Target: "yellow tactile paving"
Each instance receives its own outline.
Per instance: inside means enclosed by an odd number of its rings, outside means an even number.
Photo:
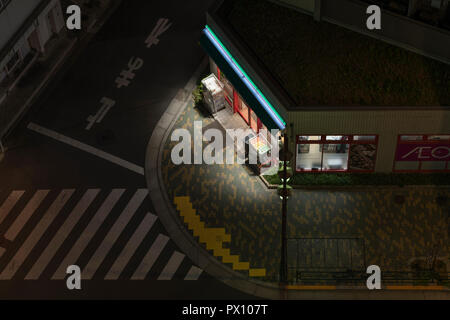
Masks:
[[[238,255],[231,255],[230,249],[223,248],[223,243],[231,241],[231,235],[227,234],[224,228],[207,228],[200,218],[200,217],[192,207],[189,197],[175,197],[174,201],[180,213],[189,229],[193,231],[194,236],[199,237],[199,241],[205,244],[207,249],[213,251],[214,256],[221,257],[223,262],[232,264],[233,270],[241,270],[245,271],[248,270],[250,277],[262,277],[266,276],[266,268],[254,269],[250,268],[250,264],[247,262],[241,262]]]

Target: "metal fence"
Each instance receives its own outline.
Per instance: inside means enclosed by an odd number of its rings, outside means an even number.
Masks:
[[[365,256],[365,252],[366,248],[364,239],[359,237],[342,237],[338,238],[314,237],[308,238],[292,238],[288,239],[288,275],[290,283],[309,285],[325,284],[330,285],[365,285],[366,281],[369,276],[366,272],[367,266]],[[424,269],[418,270],[381,270],[382,283],[385,285],[435,285],[450,286],[450,273]]]
[[[322,284],[345,285],[365,285],[367,279],[369,275],[363,270],[356,271],[352,270],[338,272],[330,271],[298,271],[297,269],[295,283],[306,284]],[[450,286],[450,273],[442,273],[430,271],[381,271],[381,280],[384,285],[433,285]]]

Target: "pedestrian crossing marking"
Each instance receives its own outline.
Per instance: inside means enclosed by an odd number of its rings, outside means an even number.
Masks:
[[[233,270],[248,270],[251,277],[264,277],[266,274],[266,268],[261,268],[253,269],[248,262],[240,262],[238,255],[231,255],[230,249],[223,248],[223,243],[231,241],[231,235],[227,234],[226,233],[224,228],[206,228],[204,222],[201,221],[200,217],[192,206],[192,204],[189,197],[175,197],[174,201],[178,210],[183,218],[189,229],[193,231],[194,236],[199,237],[199,241],[205,244],[207,249],[213,251],[213,255],[217,257],[221,257],[223,262],[232,264]]]
[[[185,256],[185,255],[177,251],[175,251],[172,255],[165,267],[161,273],[157,280],[171,280],[175,274],[182,262]]]
[[[77,204],[73,210],[70,214],[39,258],[35,263],[25,278],[27,280],[37,280],[40,276],[63,243],[66,238],[91,204],[96,197],[100,191],[100,189],[89,189],[83,196],[81,200]]]
[[[124,229],[144,200],[147,197],[148,193],[147,189],[139,189],[127,205],[106,236],[86,266],[83,271],[83,278],[88,280],[91,279],[98,268],[104,260],[108,252],[109,252]]]
[[[107,280],[114,280],[118,279],[121,273],[127,264],[154,224],[158,218],[155,215],[148,213],[141,223],[138,228],[132,236],[111,268],[105,278]]]
[[[31,200],[27,204],[20,214],[5,234],[4,236],[7,240],[14,241],[16,237],[20,232],[22,228],[28,221],[35,211],[37,209],[48,194],[50,190],[38,190],[33,196]]]
[[[70,265],[76,264],[77,260],[89,243],[105,220],[117,203],[125,191],[125,189],[113,189],[110,193],[89,223],[83,232],[83,233],[73,246],[70,251],[66,256],[53,276],[52,279],[57,280],[63,280],[66,276],[66,268]]]
[[[167,236],[159,234],[149,250],[143,259],[141,263],[133,275],[131,279],[134,280],[144,280],[150,270],[163,250],[169,240]]]
[[[9,196],[4,202],[0,208],[0,225],[9,213],[14,207],[20,199],[25,192],[26,191],[13,191]]]
[[[188,272],[184,280],[192,280],[190,281],[196,280],[199,278],[203,271],[203,270],[195,266],[192,266]]]
[[[2,238],[7,245],[0,248],[0,257],[5,266],[0,272],[0,281],[19,280],[37,280],[42,278],[45,270],[57,268],[50,280],[64,280],[67,276],[66,270],[69,265],[77,265],[78,261],[109,216],[114,215],[114,211],[121,211],[112,227],[103,239],[87,263],[87,269],[80,265],[82,272],[82,279],[92,279],[100,266],[126,228],[130,235],[121,252],[114,252],[113,263],[104,280],[117,280],[129,265],[130,261],[152,231],[157,220],[157,215],[147,213],[133,230],[127,227],[138,210],[143,211],[142,204],[148,196],[148,189],[137,189],[124,205],[124,209],[116,207],[127,189],[113,189],[101,196],[103,200],[96,211],[84,228],[79,223],[100,195],[101,189],[89,189],[77,194],[75,189],[61,189],[52,199],[48,199],[51,190],[33,190],[26,203],[16,206],[28,191],[11,191],[0,207],[1,220],[13,214],[15,219],[11,226],[7,226],[12,241]],[[169,280],[175,277],[185,257],[183,253],[173,250],[168,262],[161,255],[171,238],[163,234],[158,234],[135,270],[131,270],[132,276],[127,280],[145,280],[155,264],[161,262],[163,271],[159,275],[152,274],[151,278],[159,280]],[[203,270],[191,264],[189,271],[183,276],[185,280],[198,280]],[[75,232],[80,235],[74,245],[69,248],[65,244],[68,237]],[[58,217],[64,218],[60,226],[53,226]],[[19,234],[25,234],[24,242],[17,243]],[[60,262],[53,259],[60,253],[64,255]],[[43,213],[38,220],[35,214],[38,210]],[[36,220],[34,226],[29,222]],[[38,248],[43,251],[35,252]]]
[[[16,252],[15,256],[11,259],[9,263],[0,275],[0,280],[8,280],[12,278],[28,256],[29,254],[45,232],[50,224],[51,224],[73,194],[75,190],[71,189],[69,190],[63,190],[49,208],[43,217],[35,228],[22,245],[20,249]]]

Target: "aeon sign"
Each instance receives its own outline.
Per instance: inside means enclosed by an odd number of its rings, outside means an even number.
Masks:
[[[450,143],[433,143],[425,144],[427,143],[414,144],[408,143],[406,144],[399,144],[397,148],[396,161],[450,161]]]

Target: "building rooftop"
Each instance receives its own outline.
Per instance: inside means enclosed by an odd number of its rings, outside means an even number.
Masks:
[[[323,21],[317,22],[310,16],[275,4],[264,0],[228,0],[229,10],[221,11],[222,17],[245,43],[286,90],[297,106],[450,106],[450,66],[426,57]]]

